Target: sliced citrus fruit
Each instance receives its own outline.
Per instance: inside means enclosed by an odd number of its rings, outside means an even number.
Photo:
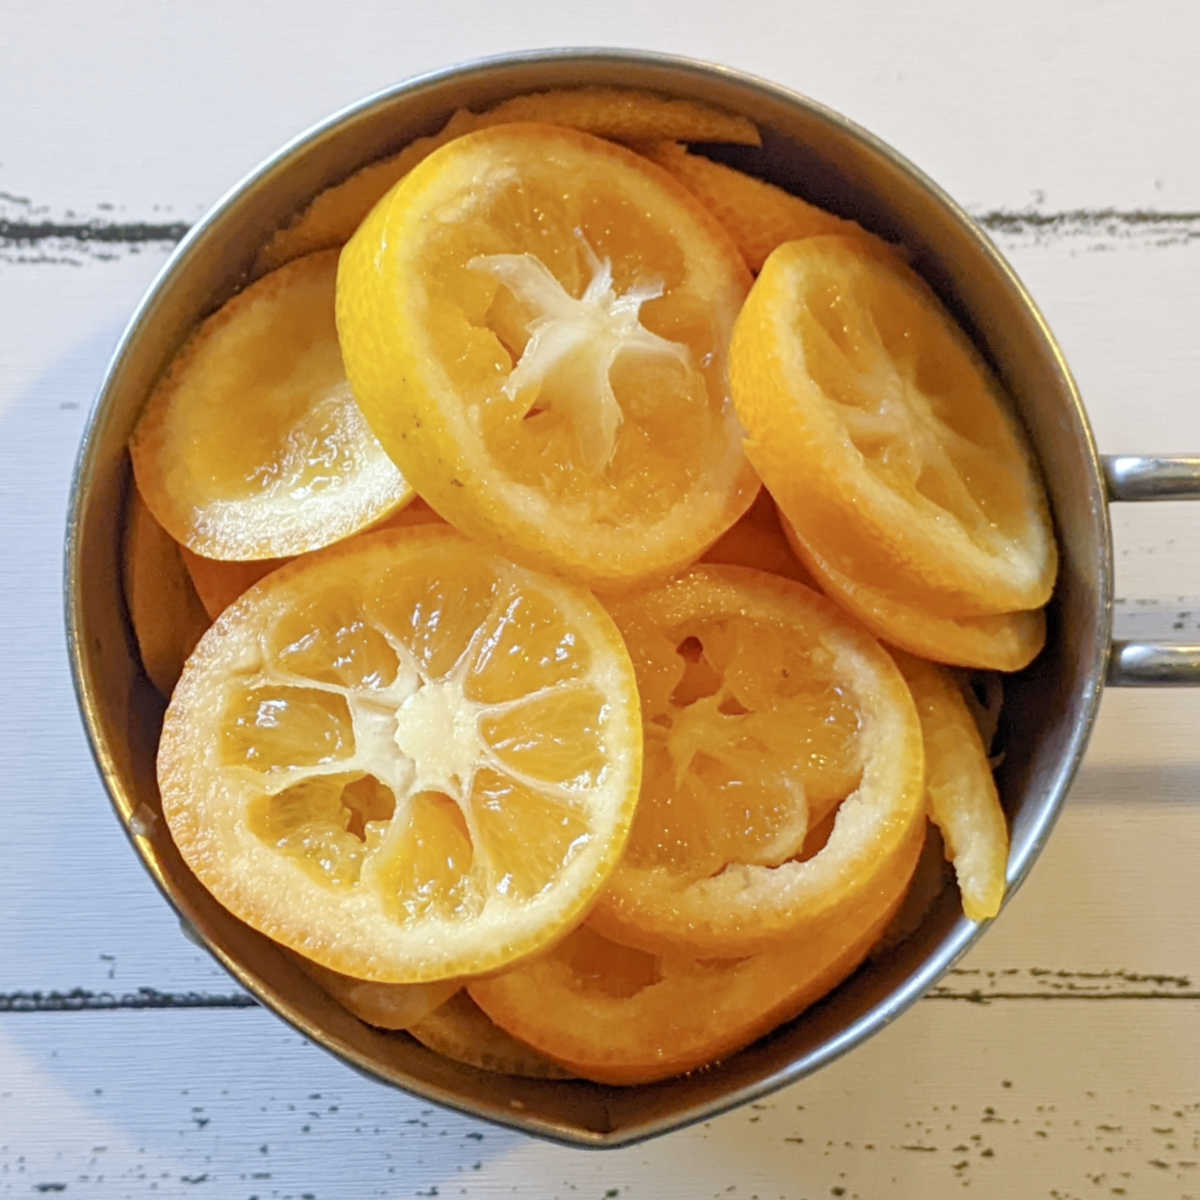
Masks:
[[[895,659],[910,688],[920,719],[925,746],[927,803],[930,818],[942,832],[948,858],[954,865],[966,917],[977,922],[998,914],[1005,892],[1008,845],[1007,825],[985,749],[975,721],[952,674],[934,664],[898,652]]]
[[[230,604],[261,579],[292,559],[288,558],[254,560],[241,562],[212,559],[195,554],[185,547],[180,547],[183,560],[196,592],[209,617],[214,620]],[[397,528],[421,524],[440,523],[440,518],[423,502],[417,498],[371,528]]]
[[[822,596],[796,583],[766,573],[727,566],[700,566],[658,587],[609,604],[633,659],[642,700],[646,766],[641,798],[624,856],[590,917],[599,932],[654,953],[684,948],[697,955],[739,956],[768,948],[846,916],[905,852],[912,828],[924,823],[920,729],[908,690],[887,654],[870,635]],[[831,833],[819,852],[800,862],[809,832],[836,811]]]
[[[169,698],[183,668],[183,664],[209,623],[180,557],[180,548],[154,519],[135,486],[131,482],[126,503],[122,563],[125,600],[142,664],[148,678],[160,694]]]
[[[437,133],[414,140],[397,153],[359,169],[345,180],[322,191],[290,223],[271,237],[258,256],[257,272],[269,271],[303,254],[343,245],[382,196],[432,151],[466,132],[498,124],[534,121],[575,128],[602,138],[635,143],[663,139],[759,145],[761,138],[750,120],[700,102],[679,100],[630,89],[587,87],[555,90],[514,97],[482,113],[459,109]]]
[[[784,534],[795,554],[804,562],[821,589],[884,641],[920,657],[954,665],[1011,672],[1024,668],[1040,653],[1045,641],[1046,623],[1043,609],[977,616],[957,617],[938,614],[883,587],[856,582],[834,568],[813,542],[804,540],[785,519]]]
[[[737,523],[724,533],[702,556],[701,562],[747,567],[772,573],[815,587],[813,578],[793,551],[786,539],[772,501],[764,489],[761,495],[766,498],[766,504],[756,502]]]
[[[512,122],[535,122],[567,126],[605,139],[633,143],[663,141],[728,143],[758,146],[762,142],[757,127],[749,119],[703,102],[674,98],[644,90],[597,86],[555,89],[512,97],[487,110],[482,119],[489,123]]]
[[[577,921],[617,862],[632,818],[641,770],[641,738],[635,679],[619,633],[588,591],[517,566],[445,528],[430,526],[374,532],[279,568],[223,612],[189,658],[164,720],[157,765],[164,813],[184,859],[219,902],[262,933],[332,970],[377,982],[420,982],[490,970],[545,945]]]
[[[333,999],[358,1019],[374,1027],[391,1030],[403,1030],[427,1017],[461,989],[461,981],[456,979],[410,984],[380,983],[359,979],[330,970],[298,954],[293,954],[293,959],[304,973],[308,975]]]
[[[547,954],[469,985],[470,995],[495,1022],[580,1077],[621,1086],[652,1082],[717,1062],[795,1016],[828,993],[854,971],[883,932],[901,900],[921,843],[919,826],[909,831],[903,855],[896,858],[862,907],[810,937],[740,960],[692,960],[677,954],[659,957],[614,943],[598,934],[589,922],[571,933]]]
[[[846,238],[820,237],[787,243],[770,255],[736,324],[731,359],[734,397],[748,433],[747,452],[780,508],[804,541],[818,543],[831,567],[851,579],[892,589],[913,603],[953,617],[1040,608],[1053,587],[1058,558],[1038,471],[1000,385],[973,346],[922,280],[898,261],[871,253]]]
[[[460,990],[432,1012],[410,1025],[407,1032],[425,1046],[453,1060],[485,1071],[531,1078],[567,1078],[569,1072],[497,1026],[478,1006],[465,990]]]
[[[198,327],[159,382],[135,428],[130,449],[138,487],[154,515],[175,540],[205,557],[238,560],[284,557],[328,545],[375,522],[412,497],[412,491],[371,431],[355,402],[341,362],[334,321],[335,252],[302,258],[247,287]]]
[[[211,559],[193,553],[185,547],[181,547],[183,561],[196,593],[210,619],[215,620],[225,608],[261,579],[292,559],[286,558],[253,560],[240,562]]]
[[[676,141],[647,144],[637,149],[681,181],[714,215],[730,233],[751,271],[759,272],[770,253],[787,241],[823,235],[842,235],[864,242],[879,252],[900,255],[896,248],[852,221],[837,216],[777,186],[690,151]]]
[[[457,110],[439,132],[412,141],[397,153],[364,166],[339,183],[324,189],[286,226],[274,233],[259,253],[256,262],[256,273],[271,271],[296,258],[321,250],[340,248],[350,237],[375,204],[400,179],[439,146],[478,127],[479,116],[467,110]]]
[[[543,567],[610,587],[670,571],[694,559],[749,506],[759,486],[741,450],[741,431],[726,391],[726,341],[750,279],[727,236],[678,183],[628,150],[571,130],[542,125],[507,125],[467,135],[433,153],[379,204],[343,251],[338,282],[338,328],[355,394],[384,445],[434,510],[463,531]]]

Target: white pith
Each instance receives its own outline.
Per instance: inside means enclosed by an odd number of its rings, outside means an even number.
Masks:
[[[623,414],[609,376],[619,357],[633,353],[678,362],[685,371],[691,367],[691,353],[686,346],[654,334],[640,322],[642,305],[664,294],[662,281],[643,281],[620,293],[615,288],[611,260],[598,258],[583,237],[579,237],[592,275],[579,299],[572,296],[540,259],[531,253],[482,255],[471,259],[467,266],[493,275],[528,309],[528,341],[502,389],[510,399],[524,398],[529,405],[561,410],[574,427],[580,465],[586,470],[599,473],[612,459]]]

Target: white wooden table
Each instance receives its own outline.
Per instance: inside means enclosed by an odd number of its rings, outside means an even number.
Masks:
[[[1041,304],[1072,362],[1104,451],[1183,451],[1200,447],[1200,82],[1197,9],[1189,2],[1015,0],[988,8],[947,0],[811,4],[770,1],[547,6],[540,0],[258,4],[6,0],[0,61],[0,449],[0,653],[4,797],[0,815],[0,1197],[349,1198],[384,1196],[703,1198],[933,1197],[1200,1198],[1200,948],[1195,867],[1200,857],[1200,692],[1111,692],[1067,810],[1031,880],[973,954],[896,1026],[820,1074],[762,1103],[640,1147],[600,1154],[566,1150],[444,1112],[364,1081],[250,1002],[206,955],[185,941],[112,819],[77,722],[59,619],[62,521],[72,459],[91,398],[124,319],[182,231],[223,189],[299,128],[369,91],[452,60],[535,45],[623,43],[721,60],[816,95],[895,143],[982,219]],[[1137,634],[1191,636],[1200,631],[1200,509],[1165,505],[1116,511],[1120,629]]]

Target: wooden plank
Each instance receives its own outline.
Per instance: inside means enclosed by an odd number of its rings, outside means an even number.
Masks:
[[[377,3],[359,4],[333,22],[312,4],[279,9],[224,0],[186,9],[143,3],[81,9],[67,0],[53,0],[37,8],[15,10],[0,56],[0,110],[21,116],[7,128],[0,189],[64,207],[103,201],[141,218],[150,205],[163,205],[185,220],[304,126],[379,88],[434,67],[511,47],[621,43],[722,61],[810,93],[888,138],[965,202],[1006,209],[1091,207],[1195,209],[1200,163],[1189,153],[1200,92],[1183,0],[1142,7],[1016,0],[992,17],[953,1],[810,6],[760,3],[731,39],[728,6],[715,0],[691,4],[685,21],[659,5],[548,9],[536,0],[516,0],[505,6],[503,28],[479,16],[478,0],[452,0],[416,11]],[[54,30],[53,50],[31,93],[27,44],[45,30]]]
[[[58,1194],[104,1200],[153,1194],[227,1200],[353,1200],[386,1196],[494,1197],[696,1200],[811,1200],[958,1195],[994,1200],[1022,1196],[1196,1200],[1200,1195],[1200,1051],[1195,1034],[1200,1002],[1108,1004],[1069,1001],[1049,1006],[921,1004],[886,1032],[823,1071],[767,1100],[648,1145],[601,1153],[560,1149],[441,1110],[361,1079],[262,1012],[56,1015],[29,1024],[17,1016],[0,1017],[0,1197]]]
[[[0,262],[21,264],[82,265],[90,261],[106,262],[121,257],[164,252],[181,238],[199,212],[190,213],[186,219],[157,212],[152,219],[128,213],[114,214],[113,205],[101,204],[86,210],[58,210],[29,198],[0,194]],[[1192,245],[1200,240],[1200,212],[1101,208],[1052,211],[1044,209],[1000,209],[975,206],[968,212],[1010,255],[1037,246],[1060,246],[1073,254],[1117,250],[1147,251]]]

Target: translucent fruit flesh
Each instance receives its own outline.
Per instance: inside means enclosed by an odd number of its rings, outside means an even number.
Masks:
[[[1057,565],[1056,548],[1037,468],[996,378],[923,281],[894,258],[871,253],[849,238],[817,237],[788,243],[772,253],[737,321],[731,353],[733,393],[748,434],[747,453],[802,542],[815,544],[834,570],[866,586],[895,590],[913,606],[955,618],[1040,608],[1052,591]]]
[[[814,935],[747,958],[694,960],[678,951],[659,957],[615,943],[597,933],[590,922],[575,930],[545,955],[469,985],[470,995],[495,1022],[578,1076],[604,1083],[630,1085],[668,1078],[720,1060],[803,1011],[850,975],[881,936],[902,900],[922,843],[923,824],[912,826],[899,853],[860,906]]]
[[[702,565],[656,589],[628,595],[611,606],[634,661],[642,700],[646,763],[642,793],[626,853],[590,917],[597,931],[650,952],[734,956],[770,948],[851,910],[906,845],[910,829],[923,821],[921,736],[908,692],[881,646],[822,597],[799,584],[754,570]],[[820,852],[805,857],[807,841],[837,811],[832,831]]]
[[[1006,671],[1023,670],[1040,652],[1045,642],[1046,626],[1045,612],[1040,608],[1018,612],[956,617],[936,613],[883,586],[874,586],[852,579],[835,568],[813,541],[805,541],[785,519],[784,530],[787,541],[814,577],[821,589],[871,630],[877,637],[914,655],[957,666]]]
[[[167,713],[158,756],[165,817],[187,862],[214,895],[245,921],[332,971],[380,982],[418,982],[488,970],[538,948],[576,920],[610,872],[626,838],[640,777],[640,730],[632,670],[616,629],[588,593],[489,555],[450,531],[429,526],[370,534],[279,569],[225,611],[191,657]]]
[[[727,393],[725,347],[750,279],[727,236],[678,184],[630,151],[585,135],[544,125],[507,125],[467,135],[436,151],[379,203],[343,252],[338,283],[338,328],[355,393],[380,439],[433,508],[463,531],[539,566],[609,588],[668,573],[694,558],[745,510],[757,490]]]
[[[139,489],[156,518],[177,542],[208,558],[244,561],[285,557],[326,546],[371,525],[412,498],[414,494],[367,425],[347,382],[334,326],[334,286],[338,255],[329,251],[296,261],[247,287],[198,327],[157,385],[134,430],[129,448]]]

